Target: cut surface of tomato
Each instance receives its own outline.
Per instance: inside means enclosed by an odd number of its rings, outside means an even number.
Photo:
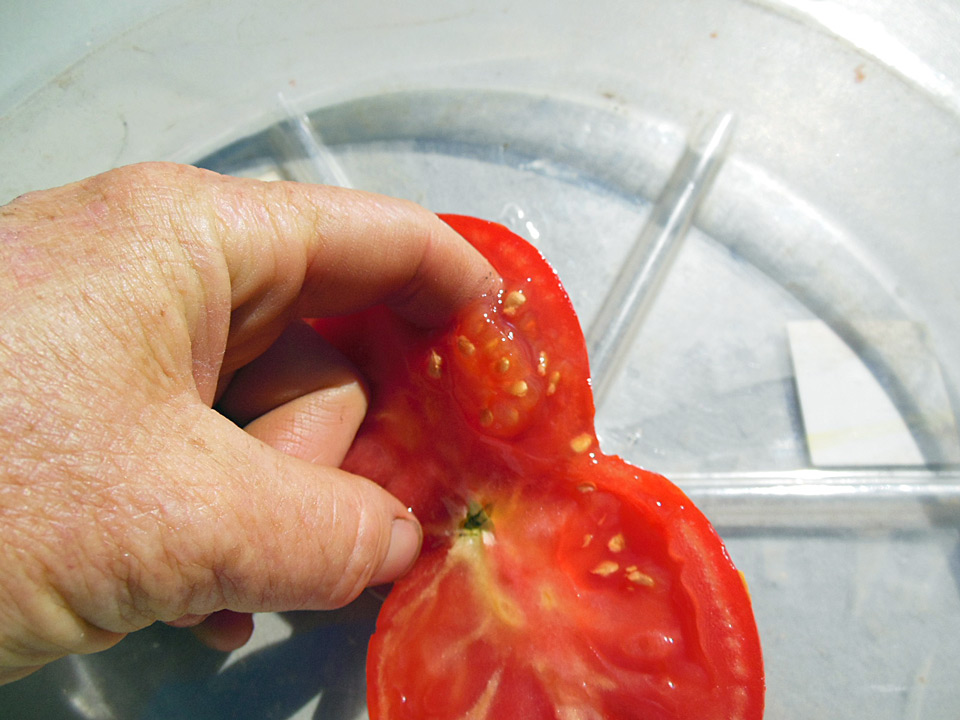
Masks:
[[[490,260],[504,280],[501,293],[477,300],[444,329],[428,331],[411,326],[381,307],[345,319],[317,321],[316,328],[356,362],[370,384],[371,408],[342,467],[376,480],[412,508],[425,527],[424,551],[411,572],[395,584],[382,608],[367,656],[368,708],[371,720],[489,718],[755,720],[763,715],[764,685],[760,645],[747,589],[710,523],[678,488],[663,477],[601,453],[594,430],[594,409],[583,333],[560,281],[535,248],[502,226],[461,215],[443,218]]]

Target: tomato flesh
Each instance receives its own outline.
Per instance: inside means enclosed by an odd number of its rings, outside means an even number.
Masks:
[[[499,225],[459,215],[443,218],[490,259],[503,278],[503,292],[467,307],[448,328],[429,332],[404,323],[382,307],[344,320],[318,322],[316,327],[359,365],[371,386],[371,409],[343,466],[372,478],[409,504],[425,527],[424,551],[412,571],[394,585],[382,609],[368,652],[368,708],[371,719],[538,718],[754,719],[762,717],[764,686],[760,646],[747,590],[714,529],[683,493],[666,479],[601,453],[593,427],[594,410],[583,336],[572,307],[554,272],[532,246]]]

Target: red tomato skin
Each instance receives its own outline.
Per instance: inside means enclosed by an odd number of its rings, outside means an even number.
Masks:
[[[479,718],[608,718],[757,720],[763,716],[763,659],[748,593],[722,542],[701,512],[668,480],[600,452],[593,426],[594,410],[583,334],[569,300],[553,270],[533,247],[499,225],[459,215],[443,218],[492,261],[505,280],[503,292],[467,308],[447,327],[431,332],[408,325],[381,307],[341,320],[317,321],[317,328],[355,362],[370,382],[371,406],[343,467],[378,481],[412,508],[425,527],[424,550],[413,570],[393,586],[382,610],[368,652],[368,710],[371,720]],[[485,504],[490,525],[465,531],[463,518]]]

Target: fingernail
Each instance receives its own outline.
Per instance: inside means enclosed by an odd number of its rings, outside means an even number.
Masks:
[[[210,615],[206,614],[187,614],[166,623],[167,624],[173,627],[180,628],[185,628],[197,626],[205,620]]]
[[[370,586],[392,582],[407,572],[414,563],[418,555],[422,540],[422,533],[420,525],[412,518],[397,518],[392,521],[390,544],[387,554],[381,566],[371,579]]]

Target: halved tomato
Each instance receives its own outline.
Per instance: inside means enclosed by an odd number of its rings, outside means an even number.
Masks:
[[[598,447],[584,338],[572,306],[553,270],[532,246],[500,225],[461,216],[443,218],[491,261],[503,278],[503,292],[477,301],[444,330],[428,331],[410,326],[382,307],[345,319],[318,322],[316,327],[359,365],[371,387],[371,407],[343,468],[375,479],[411,507],[425,526],[425,545],[415,568],[393,587],[381,611],[368,654],[368,704],[371,720],[485,718],[749,720],[763,717],[764,685],[760,645],[747,589],[712,526],[679,489],[664,478],[603,454]]]

